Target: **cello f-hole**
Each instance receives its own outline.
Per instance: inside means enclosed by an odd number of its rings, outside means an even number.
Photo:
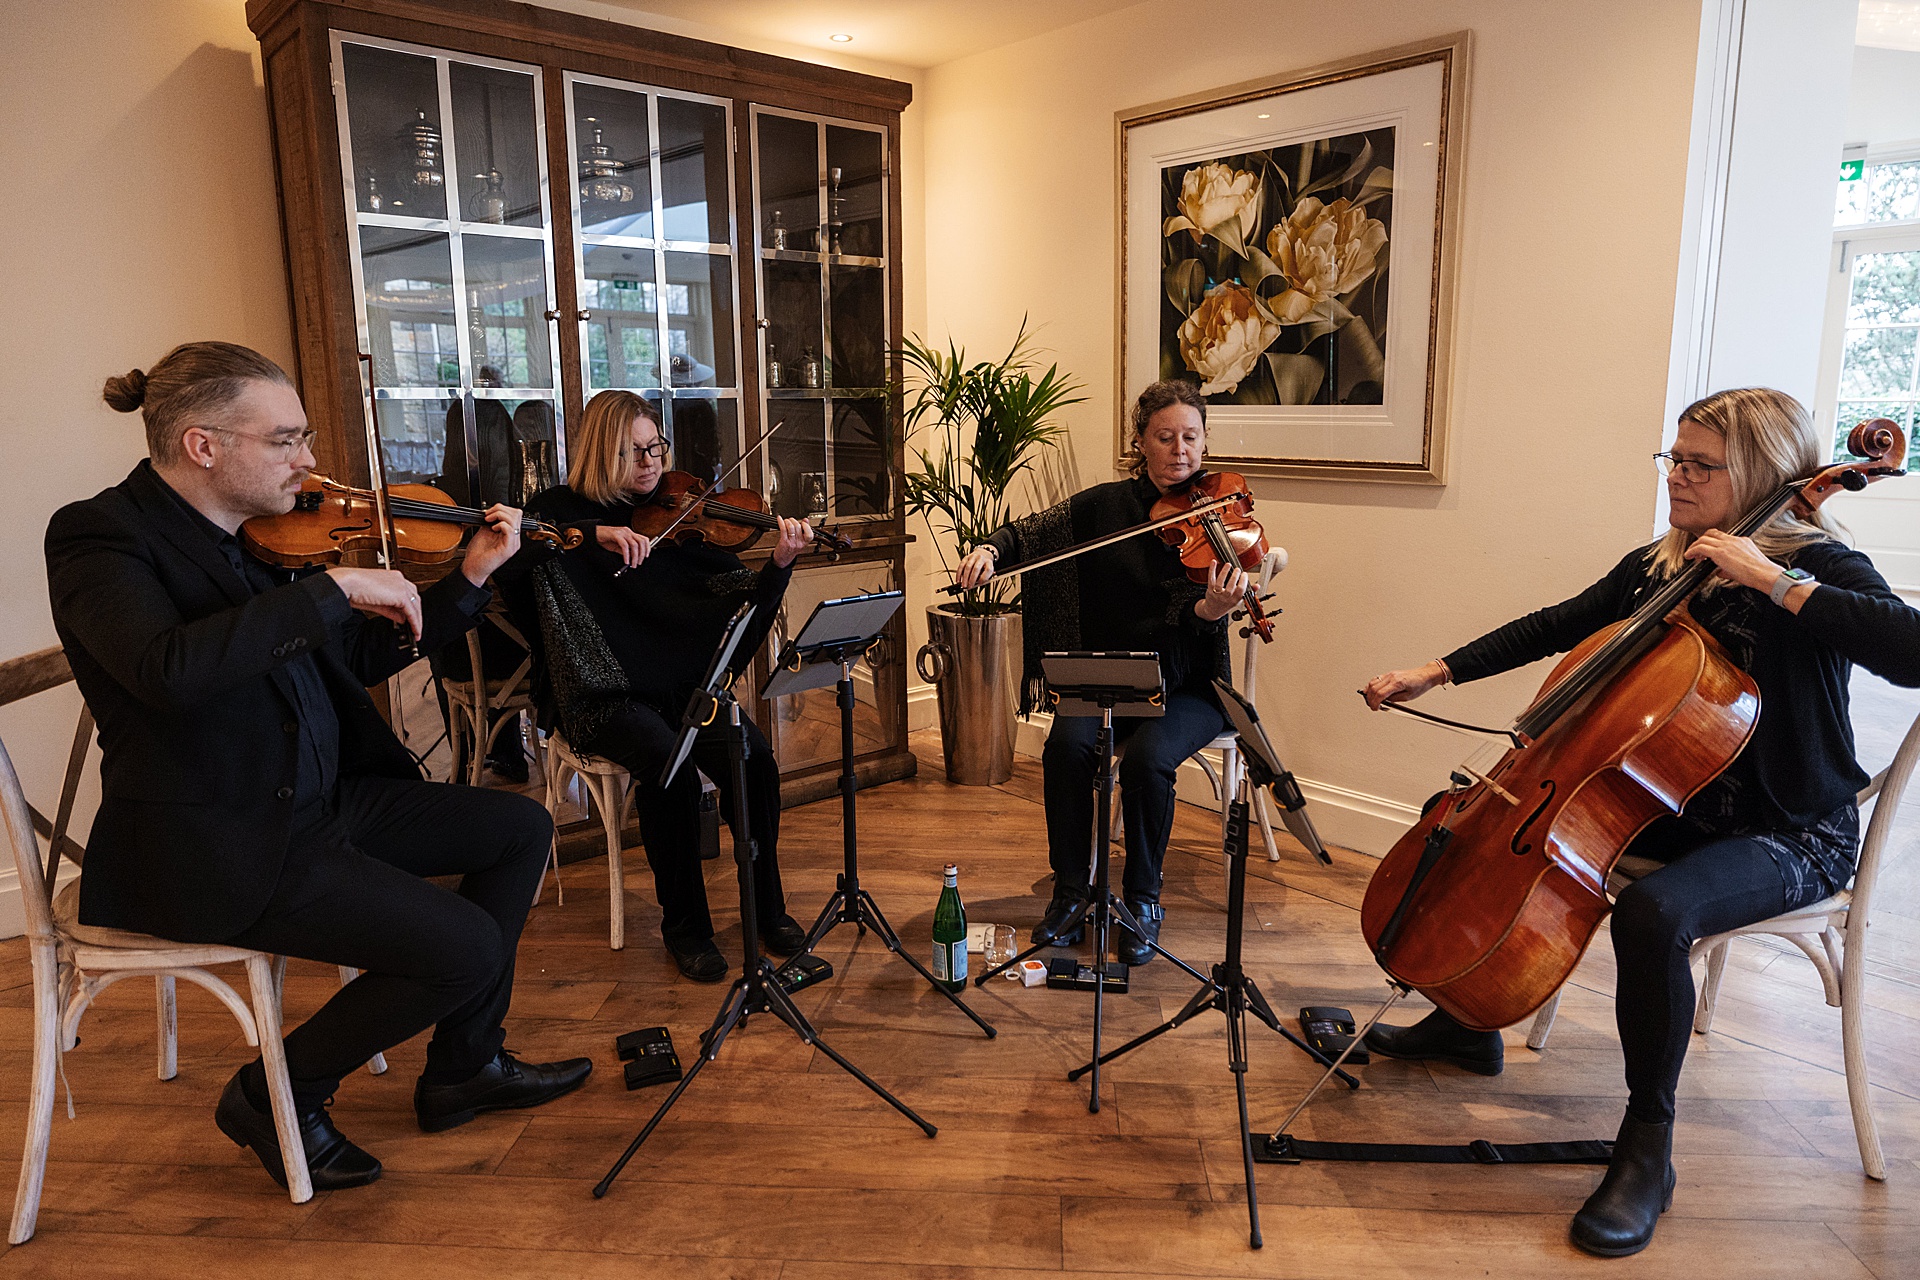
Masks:
[[[1524,856],[1530,853],[1533,847],[1530,842],[1523,846],[1520,841],[1541,814],[1552,802],[1557,792],[1557,783],[1550,778],[1542,781],[1539,787],[1547,793],[1536,808],[1515,832],[1510,842],[1510,849],[1515,855]]]

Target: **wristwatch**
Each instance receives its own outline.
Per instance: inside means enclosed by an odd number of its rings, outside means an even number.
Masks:
[[[1783,606],[1786,595],[1795,587],[1802,584],[1813,584],[1817,581],[1811,573],[1803,569],[1791,568],[1783,571],[1774,583],[1769,593],[1770,601],[1777,606]]]

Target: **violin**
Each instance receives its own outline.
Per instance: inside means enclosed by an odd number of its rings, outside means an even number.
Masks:
[[[1257,569],[1269,550],[1261,525],[1252,517],[1253,499],[1244,476],[1230,472],[1208,472],[1157,500],[1149,512],[1150,522],[1179,516],[1156,529],[1159,537],[1177,551],[1191,581],[1206,584],[1216,566],[1226,564],[1250,571]],[[1256,588],[1250,584],[1243,590],[1242,607],[1234,616],[1247,622],[1240,635],[1257,635],[1265,643],[1274,640],[1273,622],[1264,609]],[[1218,499],[1231,499],[1223,505],[1211,505]]]
[[[1582,641],[1548,677],[1539,694],[1505,734],[1514,746],[1484,773],[1461,765],[1451,790],[1396,843],[1375,871],[1362,902],[1362,934],[1399,991],[1418,990],[1468,1028],[1487,1030],[1513,1025],[1538,1010],[1569,977],[1611,907],[1605,886],[1624,848],[1656,818],[1675,813],[1732,763],[1754,732],[1761,711],[1758,687],[1691,616],[1686,604],[1716,570],[1704,559],[1676,573],[1631,616]],[[1854,427],[1847,449],[1860,458],[1781,486],[1742,517],[1730,532],[1750,537],[1787,509],[1808,518],[1829,495],[1900,474],[1906,446],[1904,431],[1888,419],[1873,419]]]
[[[765,532],[779,532],[779,519],[771,514],[761,495],[752,489],[710,487],[690,472],[667,471],[651,494],[636,506],[631,521],[631,529],[653,542],[669,539],[679,542],[703,541],[718,549],[736,551],[752,546]],[[853,548],[851,541],[830,527],[813,527],[813,549],[834,556]]]
[[[348,553],[381,550],[382,542],[374,490],[355,488],[318,473],[309,473],[290,512],[245,520],[238,534],[245,549],[261,560],[284,568],[339,564]],[[460,550],[465,528],[485,525],[486,511],[459,505],[443,491],[426,484],[387,485],[383,491],[392,526],[395,561],[426,565],[444,564]],[[581,531],[523,517],[522,537],[560,549],[576,548],[584,540]]]
[[[1206,473],[1180,489],[1163,495],[1151,508],[1149,521],[1105,535],[1099,536],[1038,559],[995,569],[996,578],[1016,577],[1143,534],[1157,533],[1179,553],[1191,581],[1206,583],[1215,564],[1232,563],[1245,570],[1256,569],[1270,549],[1261,526],[1251,516],[1253,500],[1244,477],[1233,472]],[[1262,607],[1265,599],[1250,585],[1233,617],[1248,623],[1240,635],[1259,635],[1264,643],[1274,640],[1272,619]],[[958,595],[969,589],[953,583],[940,589],[944,595]]]

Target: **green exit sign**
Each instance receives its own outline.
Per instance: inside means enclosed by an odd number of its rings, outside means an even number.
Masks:
[[[1864,159],[1843,160],[1840,166],[1840,181],[1853,181],[1858,180],[1863,176],[1864,168]]]

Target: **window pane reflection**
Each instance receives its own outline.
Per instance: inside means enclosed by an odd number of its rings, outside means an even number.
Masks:
[[[439,398],[414,400],[377,400],[377,420],[383,460],[389,483],[435,483],[458,499],[468,490],[463,468],[456,490],[443,482],[450,413],[458,431],[459,400]]]
[[[586,351],[588,390],[658,387],[660,363],[654,259],[652,250],[589,245],[584,251],[585,275],[581,306],[589,312]]]
[[[459,386],[460,376],[453,298],[450,243],[446,235],[379,227],[362,227],[360,234],[367,320],[376,385],[387,387]]]
[[[730,241],[729,225],[727,120],[725,108],[717,104],[690,102],[662,96],[658,101],[661,136],[661,179],[663,199],[664,235],[666,239],[724,244]]]
[[[356,205],[359,210],[425,218],[446,218],[444,135],[440,114],[436,65],[431,58],[343,42],[341,53],[346,86]]]
[[[548,308],[544,247],[541,242],[471,234],[462,238],[468,307],[469,340],[474,367],[472,382],[474,386],[546,388],[553,386],[550,348],[544,311]]]
[[[710,398],[675,397],[670,404],[669,434],[673,447],[672,464],[674,469],[687,472],[710,484],[726,474],[739,457],[738,407],[735,401]],[[736,473],[726,480],[727,488],[752,487],[755,476]]]
[[[574,89],[574,124],[582,229],[585,233],[652,238],[653,230],[650,160],[651,139],[645,94],[575,82]]]
[[[543,224],[539,187],[538,141],[535,120],[533,79],[532,75],[454,61],[449,66],[455,126],[456,157],[463,171],[458,177],[460,215],[463,221],[537,227]]]
[[[667,278],[665,297],[671,381],[674,387],[732,386],[736,381],[733,345],[734,321],[731,259],[718,255],[670,253],[665,255]]]

